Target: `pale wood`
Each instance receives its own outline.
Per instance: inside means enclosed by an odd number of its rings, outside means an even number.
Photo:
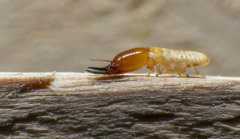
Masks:
[[[170,75],[162,75],[158,77],[154,75],[149,76],[146,74],[131,74],[102,77],[102,75],[97,75],[86,73],[67,73],[52,72],[48,73],[0,73],[0,137],[25,138],[40,138],[38,137],[51,138],[55,137],[62,138],[137,138],[169,138],[173,139],[182,138],[240,138],[240,77],[232,77],[210,76],[203,78],[181,78]]]

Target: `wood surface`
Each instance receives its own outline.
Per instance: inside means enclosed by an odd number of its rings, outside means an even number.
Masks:
[[[182,78],[170,75],[162,75],[157,77],[154,75],[148,76],[145,74],[132,74],[108,76],[104,75],[97,75],[86,73],[67,73],[54,72],[50,73],[0,73],[0,138],[68,138],[112,138],[116,139],[129,138],[147,138],[152,139],[156,138],[171,139],[240,139],[240,78],[236,77],[207,76],[202,78],[191,77],[187,78]]]

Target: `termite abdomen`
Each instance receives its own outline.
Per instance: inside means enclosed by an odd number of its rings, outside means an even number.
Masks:
[[[209,62],[209,60],[207,56],[202,53],[193,51],[191,51],[185,50],[187,51],[181,50],[176,50],[163,48],[163,52],[162,56],[164,60],[168,63],[171,63],[178,64],[178,63],[186,65],[187,67],[191,67],[204,66],[208,64]]]

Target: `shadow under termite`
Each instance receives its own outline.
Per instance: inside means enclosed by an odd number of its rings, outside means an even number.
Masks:
[[[131,81],[135,81],[138,79],[130,78],[131,77],[137,77],[137,75],[127,75],[121,74],[118,74],[114,75],[100,75],[99,77],[95,77],[94,80],[100,83],[104,83],[115,82],[120,82]]]
[[[173,74],[159,74],[161,75],[155,74],[124,74],[102,74],[96,77],[91,78],[91,80],[92,80],[97,83],[112,83],[131,81],[135,81],[139,80],[139,77],[144,78],[149,78],[150,81],[153,78],[178,78],[185,79],[194,78],[198,79],[205,78],[205,76],[187,75],[189,76],[181,76]]]

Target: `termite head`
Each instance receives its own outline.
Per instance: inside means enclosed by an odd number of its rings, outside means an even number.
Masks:
[[[118,66],[113,62],[110,62],[110,64],[104,67],[88,67],[87,71],[91,73],[98,74],[117,74],[122,73],[118,70]]]
[[[123,52],[114,57],[112,61],[108,61],[111,63],[104,67],[88,67],[88,69],[87,71],[92,73],[99,74],[121,74],[134,71],[139,69],[145,66],[148,61],[148,55],[149,49],[147,48],[135,48]]]

